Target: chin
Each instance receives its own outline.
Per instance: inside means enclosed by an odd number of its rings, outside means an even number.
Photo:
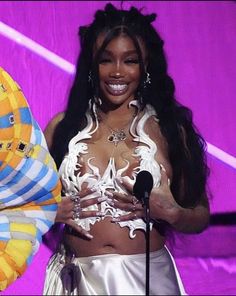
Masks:
[[[127,104],[133,99],[129,97],[122,97],[116,96],[110,97],[112,96],[107,96],[101,101],[105,101],[103,102],[106,103],[110,105],[111,105],[119,106],[123,104]]]

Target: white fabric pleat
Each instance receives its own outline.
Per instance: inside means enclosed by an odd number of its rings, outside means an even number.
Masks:
[[[46,278],[43,295],[145,295],[146,279],[145,267],[146,261],[146,254],[123,255],[115,254],[109,254],[87,257],[73,258],[70,264],[64,265],[64,258],[58,253],[51,258],[46,273]],[[182,282],[173,258],[168,249],[165,247],[158,251],[150,253],[150,295],[186,295]]]

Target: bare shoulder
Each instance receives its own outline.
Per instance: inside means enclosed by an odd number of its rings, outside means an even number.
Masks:
[[[64,112],[59,112],[61,113],[56,114],[49,122],[46,127],[44,131],[45,138],[48,146],[50,148],[52,144],[53,135],[55,130],[55,129],[60,121],[64,118]]]

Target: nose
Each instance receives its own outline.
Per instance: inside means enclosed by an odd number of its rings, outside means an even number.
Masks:
[[[119,78],[124,76],[124,74],[122,68],[122,67],[118,61],[112,68],[110,74],[111,77],[115,78]]]

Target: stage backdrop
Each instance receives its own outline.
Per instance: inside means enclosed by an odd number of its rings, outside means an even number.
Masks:
[[[175,81],[177,99],[193,110],[194,120],[196,125],[208,144],[208,157],[211,174],[209,185],[212,194],[211,209],[212,213],[224,213],[236,210],[236,142],[235,138],[236,124],[236,82],[236,1],[123,1],[123,7],[127,8],[133,5],[148,13],[156,12],[158,17],[154,24],[163,37],[169,65],[169,73]],[[79,50],[78,37],[78,27],[90,22],[96,9],[103,8],[108,1],[0,1],[0,66],[6,69],[20,84],[26,96],[34,114],[41,127],[44,129],[48,121],[58,112],[64,109],[73,77],[74,68]],[[44,245],[23,278],[14,283],[5,293],[17,295],[41,294],[42,284],[44,276],[43,271],[50,252]],[[120,6],[120,1],[112,1],[116,6]]]

